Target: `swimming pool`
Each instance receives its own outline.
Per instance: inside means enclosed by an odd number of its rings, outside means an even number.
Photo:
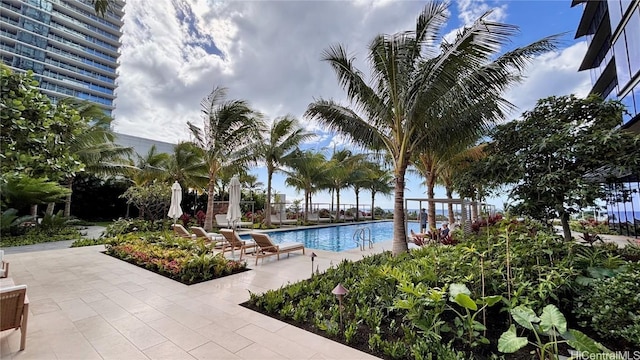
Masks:
[[[393,221],[386,221],[382,222],[360,223],[350,225],[341,225],[313,228],[306,228],[291,230],[272,232],[268,233],[274,243],[291,242],[300,242],[304,244],[306,248],[325,250],[337,252],[351,249],[358,248],[359,244],[354,241],[354,233],[359,229],[364,227],[370,229],[371,234],[371,238],[374,243],[391,240],[393,239]],[[409,222],[408,228],[418,232],[419,228],[419,224],[415,222]],[[250,236],[247,234],[240,237],[244,239],[250,239]]]

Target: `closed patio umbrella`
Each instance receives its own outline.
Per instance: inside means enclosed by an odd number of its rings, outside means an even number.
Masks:
[[[180,205],[182,200],[182,190],[180,184],[176,180],[171,188],[172,190],[170,207],[168,213],[168,217],[173,218],[174,224],[175,224],[178,217],[182,216],[183,212]]]
[[[239,181],[237,176],[233,176],[230,183],[229,188],[229,205],[226,218],[230,225],[234,227],[236,223],[240,221],[242,216],[240,207],[240,203],[241,185]]]

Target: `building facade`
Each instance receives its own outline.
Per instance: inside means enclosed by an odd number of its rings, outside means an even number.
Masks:
[[[120,43],[122,33],[124,1],[113,1],[104,17],[96,15],[91,0],[1,0],[0,19],[0,55],[4,64],[16,71],[32,70],[42,91],[55,102],[61,98],[72,97],[93,102],[102,107],[110,115],[114,105]]]
[[[591,93],[599,94],[608,99],[619,99],[626,107],[627,113],[623,115],[623,127],[640,134],[640,0],[572,0],[572,6],[583,4],[583,13],[576,34],[576,38],[586,37],[588,48],[579,70],[589,70],[591,74],[592,88]],[[614,183],[608,183],[607,210],[610,227],[619,233],[640,238],[640,174],[624,174]]]
[[[583,4],[583,13],[576,34],[576,38],[585,37],[588,45],[588,49],[578,70],[590,70],[593,87],[591,93],[601,94],[604,98],[618,99],[626,106],[628,113],[623,116],[624,127],[640,132],[640,4],[640,0],[601,0],[595,1],[573,0],[572,6]]]

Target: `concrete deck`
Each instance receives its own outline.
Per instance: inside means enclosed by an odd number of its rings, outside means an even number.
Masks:
[[[248,258],[250,271],[190,286],[185,285],[103,254],[104,246],[97,246],[35,251],[19,252],[14,248],[4,256],[10,263],[10,275],[17,284],[27,284],[30,303],[26,349],[19,352],[20,332],[13,330],[2,331],[0,342],[0,358],[5,359],[279,359],[375,359],[375,357],[247,309],[239,305],[249,299],[249,291],[259,293],[310,277],[311,269],[310,251],[317,253],[314,264],[322,271],[346,258],[356,260],[367,254],[380,252],[391,247],[390,242],[374,244],[376,248],[362,252],[358,249],[337,253],[318,250],[307,250],[307,255],[295,254],[277,261],[275,256],[261,260],[256,267],[252,258]]]

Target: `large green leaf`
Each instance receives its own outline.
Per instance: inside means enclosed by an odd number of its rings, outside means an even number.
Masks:
[[[511,314],[513,318],[517,323],[525,328],[530,330],[534,330],[533,324],[540,322],[540,318],[538,318],[533,310],[524,306],[520,305],[511,310]]]
[[[467,309],[469,309],[475,311],[478,309],[477,305],[469,296],[469,295],[462,293],[460,293],[455,296],[454,301],[457,304]]]
[[[487,296],[477,301],[478,304],[485,304],[489,307],[490,307],[502,300],[502,296],[500,295],[495,295],[491,296]]]
[[[454,301],[455,297],[459,294],[465,294],[470,295],[471,293],[470,291],[465,284],[457,283],[453,283],[449,285],[449,289],[450,301]]]
[[[578,351],[583,352],[587,352],[591,354],[606,353],[611,353],[611,351],[602,345],[587,336],[583,333],[577,330],[570,329],[567,333],[563,334],[563,336],[567,341],[568,345]]]
[[[512,324],[508,330],[501,335],[498,341],[498,351],[505,353],[513,353],[519,350],[523,347],[527,345],[528,341],[526,337],[518,337],[516,333],[515,325]]]
[[[567,322],[564,316],[555,305],[550,304],[545,307],[540,317],[540,326],[543,332],[550,334],[555,330],[561,334],[567,332]]]

